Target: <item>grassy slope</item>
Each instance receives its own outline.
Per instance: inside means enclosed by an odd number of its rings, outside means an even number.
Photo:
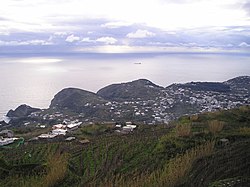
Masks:
[[[211,156],[200,159],[195,162],[183,186],[224,186],[248,186],[250,183],[250,106],[230,110],[204,114],[199,116],[199,119],[197,119],[193,126],[197,125],[198,127],[202,128],[201,124],[205,124],[214,119],[219,120],[224,122],[224,126],[222,131],[216,135],[217,140],[221,138],[227,138],[229,141],[229,145],[221,146],[218,141],[216,147],[217,148]]]
[[[103,126],[99,128],[95,126],[80,129],[74,134],[80,138],[86,137],[92,142],[86,145],[82,145],[76,142],[64,142],[30,143],[11,150],[4,149],[0,150],[0,186],[28,186],[37,185],[46,186],[53,184],[52,186],[151,186],[218,186],[222,183],[229,180],[232,184],[239,179],[243,185],[250,173],[249,171],[250,153],[249,143],[250,139],[250,107],[242,107],[239,109],[203,114],[198,116],[186,117],[181,118],[175,123],[182,124],[191,124],[192,136],[191,134],[185,137],[176,136],[176,129],[161,125],[157,126],[147,126],[141,125],[133,134],[121,135],[110,133],[110,126],[107,127],[108,131],[105,131]],[[208,125],[209,121],[217,119],[224,122],[223,130],[221,132],[214,134],[209,133]],[[60,176],[54,176],[50,173],[63,166],[67,170],[60,172]],[[222,146],[217,143],[222,138],[227,138],[231,142],[226,146]],[[55,158],[61,162],[50,162]],[[215,142],[215,149],[213,147],[211,142]]]

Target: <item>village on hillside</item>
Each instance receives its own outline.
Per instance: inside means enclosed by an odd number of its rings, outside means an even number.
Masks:
[[[11,115],[9,121],[0,121],[0,130],[4,130],[0,134],[0,145],[7,145],[13,143],[16,139],[12,133],[7,129],[16,128],[32,128],[43,129],[40,134],[36,134],[36,136],[31,137],[31,140],[53,139],[64,136],[69,141],[75,139],[74,132],[80,129],[84,131],[82,128],[90,128],[96,124],[106,125],[110,125],[108,129],[111,133],[125,134],[133,132],[139,124],[153,125],[164,124],[168,125],[171,121],[175,120],[184,115],[195,115],[206,112],[211,112],[221,110],[227,110],[246,105],[250,105],[249,94],[249,77],[239,77],[223,83],[207,83],[193,82],[185,84],[173,84],[166,88],[160,87],[146,80],[138,80],[136,84],[140,82],[140,89],[147,91],[146,95],[139,97],[135,97],[131,95],[138,86],[128,90],[134,83],[122,84],[118,95],[118,99],[104,99],[93,93],[80,90],[75,90],[77,92],[81,92],[82,95],[78,95],[81,100],[76,100],[74,105],[71,104],[73,98],[69,98],[69,103],[64,103],[59,99],[55,105],[51,105],[48,109],[39,109],[33,108],[27,105],[21,105],[15,110],[11,110],[7,113]],[[124,97],[123,92],[130,93]],[[67,92],[74,92],[73,88]],[[57,107],[61,104],[64,107]],[[82,102],[80,106],[77,102]]]
[[[76,131],[80,128],[89,127],[91,128],[91,126],[96,125],[91,122],[82,124],[84,123],[77,121],[79,120],[69,121],[71,120],[66,120],[62,122],[64,123],[55,124],[48,128],[46,125],[39,125],[36,127],[42,130],[46,128],[47,132],[46,133],[42,133],[27,140],[29,142],[49,140],[52,141],[57,138],[59,138],[59,140],[70,141],[77,141],[82,144],[90,143],[89,139],[83,138],[85,139],[79,139],[78,140],[76,136],[73,136],[75,131]],[[127,122],[123,125],[111,122],[105,122],[99,125],[101,125],[107,127],[112,131],[108,132],[119,134],[128,134],[133,132],[137,127],[137,125],[136,125],[131,122]],[[19,138],[14,136],[14,132],[11,130],[2,130],[0,133],[0,147],[6,146],[10,145],[14,143],[18,140],[22,140],[22,142],[20,143],[24,143],[24,138]],[[17,145],[19,146],[20,142]]]

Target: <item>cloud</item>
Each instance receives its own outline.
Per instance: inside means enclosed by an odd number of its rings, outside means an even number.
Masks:
[[[53,43],[43,40],[31,40],[26,42],[28,42],[28,44],[33,45],[50,45]]]
[[[81,24],[73,23],[72,20],[76,20],[88,18],[99,18],[106,19],[106,22],[99,24],[103,27],[108,28],[118,28],[130,25],[128,24],[138,24],[145,23],[150,26],[165,29],[177,29],[197,27],[208,26],[249,25],[249,16],[244,13],[249,11],[249,0],[222,0],[224,1],[212,0],[208,1],[202,0],[149,0],[145,1],[141,0],[128,0],[124,1],[110,0],[105,1],[95,0],[68,0],[38,0],[34,2],[34,0],[9,0],[7,1],[2,1],[0,9],[1,14],[0,21],[5,21],[4,26],[7,30],[16,31],[24,30],[41,32],[42,31],[48,31],[52,32],[57,31],[74,31],[83,27]],[[242,5],[242,7],[231,7],[234,2],[237,6]],[[72,21],[70,25],[68,21]]]
[[[0,35],[9,35],[10,33],[6,31],[0,31]]]
[[[247,2],[247,0],[243,5],[243,9],[246,11],[249,16],[250,14],[250,1]]]
[[[243,42],[239,44],[239,47],[250,47],[250,44],[246,43],[247,42]]]
[[[68,34],[66,33],[68,32],[55,32],[54,35],[62,37]]]
[[[9,41],[4,41],[0,40],[0,46],[17,46],[32,45],[51,45],[54,43],[50,42],[49,42],[45,40],[35,40],[19,41],[13,41],[15,40]]]
[[[112,51],[113,49],[119,52],[131,52],[138,47],[142,50],[148,51],[154,48],[172,50],[177,50],[177,48],[193,49],[200,48],[206,49],[211,48],[230,50],[241,50],[243,51],[249,49],[250,41],[250,26],[237,26],[203,27],[178,30],[173,29],[166,30],[144,24],[137,23],[125,26],[127,22],[96,18],[86,19],[79,18],[75,20],[67,20],[60,26],[70,26],[74,25],[78,29],[54,30],[45,32],[21,31],[17,30],[9,33],[3,34],[0,28],[0,38],[1,52],[5,51],[14,53],[16,51],[27,51],[36,53],[45,52],[71,52],[81,48],[83,51],[89,48],[94,51],[95,47]]]
[[[98,42],[102,42],[106,44],[115,44],[117,41],[118,40],[112,37],[102,37],[100,39],[99,37],[96,41]]]
[[[143,38],[152,37],[156,35],[155,33],[145,30],[140,30],[139,28],[136,32],[132,32],[127,34],[127,37],[130,38]]]
[[[201,0],[157,0],[161,3],[166,4],[181,4],[194,3],[199,1],[203,1]]]
[[[86,37],[82,39],[81,42],[94,43],[97,41],[93,40],[92,40],[88,37]]]
[[[65,41],[68,42],[72,43],[73,42],[81,40],[80,39],[80,37],[76,36],[75,37],[72,33],[72,35],[69,35],[66,39]]]
[[[0,16],[0,21],[8,21],[10,20],[4,17]]]
[[[113,29],[122,27],[129,26],[132,24],[127,22],[117,21],[119,22],[108,22],[104,24],[101,25],[101,27]]]

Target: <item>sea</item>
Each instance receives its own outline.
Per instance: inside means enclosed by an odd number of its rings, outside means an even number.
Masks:
[[[194,81],[210,81],[221,82],[239,76],[250,76],[250,54],[228,53],[223,54],[213,53],[156,53],[116,54],[99,54],[89,53],[87,54],[10,54],[0,55],[0,121],[9,109],[14,109],[23,103],[33,107],[44,108],[48,108],[52,99],[56,93],[65,88],[73,87],[95,92],[104,87],[111,84],[118,83],[127,82],[142,78],[147,79],[160,86],[166,87],[174,83],[184,83]]]

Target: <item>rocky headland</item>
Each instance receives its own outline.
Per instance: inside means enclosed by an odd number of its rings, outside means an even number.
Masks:
[[[122,122],[131,121],[139,123],[152,124],[166,123],[179,117],[185,115],[189,115],[225,109],[229,109],[244,105],[250,105],[250,76],[240,76],[224,82],[193,82],[182,84],[173,84],[165,88],[155,84],[150,81],[145,79],[141,79],[130,82],[110,85],[101,89],[96,93],[76,88],[66,88],[62,90],[54,96],[48,109],[39,109],[24,105],[19,106],[17,109],[8,111],[7,116],[11,118],[10,124],[16,125],[38,123],[56,123],[68,119],[72,120],[77,119],[83,122]]]

